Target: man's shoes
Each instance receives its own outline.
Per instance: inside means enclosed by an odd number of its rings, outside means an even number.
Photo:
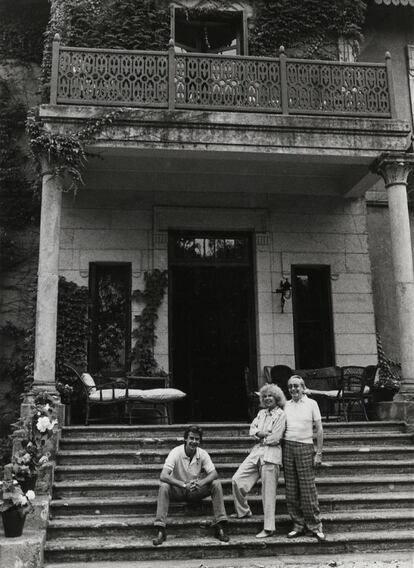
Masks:
[[[167,537],[165,528],[159,527],[158,530],[157,535],[153,540],[153,544],[154,546],[158,546],[162,544],[166,539]]]
[[[288,533],[287,538],[292,539],[292,538],[296,538],[304,535],[305,534],[305,530],[303,529],[299,530],[293,530]]]
[[[319,532],[314,532],[313,535],[319,542],[324,542],[326,541],[326,537],[324,533],[321,531],[317,531]]]
[[[216,538],[220,541],[225,543],[229,542],[229,536],[227,535],[226,528],[225,524],[222,522],[218,522],[215,526],[215,530]]]
[[[263,529],[263,530],[256,535],[256,538],[261,539],[270,537],[274,535],[276,531],[272,531]]]

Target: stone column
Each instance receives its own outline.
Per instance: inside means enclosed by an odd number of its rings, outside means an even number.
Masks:
[[[397,302],[400,352],[402,369],[402,380],[400,392],[395,398],[395,402],[411,400],[411,414],[414,409],[414,282],[413,259],[407,196],[407,181],[408,175],[414,166],[414,154],[384,154],[376,162],[374,166],[377,173],[383,177],[387,189],[391,231],[391,238],[395,285],[395,293]],[[414,421],[414,413],[413,415],[410,421]],[[400,415],[399,418],[408,418]]]
[[[56,392],[55,383],[55,366],[57,314],[58,280],[58,269],[60,234],[62,191],[60,178],[53,173],[49,162],[45,159],[42,165],[42,193],[38,272],[35,341],[34,382],[32,388],[34,393],[44,390],[52,393]]]

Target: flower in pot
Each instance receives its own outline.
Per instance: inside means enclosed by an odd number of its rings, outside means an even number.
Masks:
[[[13,454],[11,464],[11,471],[14,477],[20,485],[24,493],[29,489],[34,489],[38,473],[39,468],[46,463],[50,459],[51,453],[50,442],[57,424],[55,404],[52,398],[48,395],[41,393],[35,399],[28,412],[25,416],[21,417],[18,422],[14,425],[14,431],[12,437],[15,441]]]
[[[35,494],[33,490],[23,491],[19,483],[10,470],[5,469],[5,475],[4,482],[0,482],[2,490],[2,501],[0,501],[0,510],[2,515],[5,537],[17,537],[22,535],[26,515],[34,510],[33,506],[33,502],[35,498]]]
[[[65,405],[71,404],[74,394],[74,388],[71,384],[62,382],[60,382],[60,381],[56,383],[56,388],[59,393],[60,393],[61,399],[62,404],[67,404]]]
[[[377,377],[374,383],[372,390],[373,397],[376,402],[391,401],[400,388],[400,382],[399,369],[397,364],[394,363],[395,371],[392,369],[390,364],[380,364],[378,368]]]

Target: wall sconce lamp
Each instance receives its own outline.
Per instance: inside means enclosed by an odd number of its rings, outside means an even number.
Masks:
[[[286,301],[291,299],[292,293],[292,285],[287,277],[284,277],[280,282],[279,288],[277,289],[276,289],[275,293],[280,293],[281,295],[281,313],[284,313],[284,306]]]

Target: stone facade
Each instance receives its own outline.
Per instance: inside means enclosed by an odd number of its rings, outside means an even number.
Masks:
[[[364,201],[359,199],[346,200],[333,197],[302,197],[299,202],[294,196],[256,195],[190,194],[186,199],[186,205],[182,206],[178,197],[172,193],[154,191],[151,195],[126,192],[98,192],[84,188],[81,196],[65,196],[63,207],[59,273],[66,278],[81,285],[88,285],[89,263],[119,261],[132,263],[132,289],[142,289],[144,271],[153,268],[168,268],[167,228],[238,231],[250,227],[255,231],[255,286],[257,299],[256,324],[258,335],[258,368],[277,362],[295,366],[292,310],[292,303],[288,301],[283,314],[280,307],[280,295],[275,293],[283,276],[290,276],[292,264],[330,265],[331,271],[336,360],[337,364],[370,364],[376,361],[375,327]],[[156,357],[161,367],[168,370],[168,297],[162,307],[157,329]],[[133,316],[141,308],[133,305]],[[135,208],[134,203],[140,203],[141,207]]]

